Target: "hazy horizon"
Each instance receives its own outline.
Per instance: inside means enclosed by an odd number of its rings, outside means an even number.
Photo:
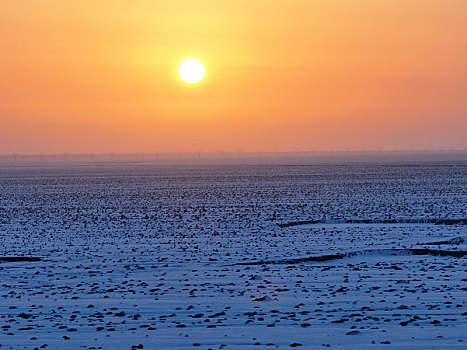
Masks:
[[[20,154],[0,155],[0,166],[19,165],[57,165],[61,164],[76,165],[103,165],[107,164],[136,165],[272,165],[307,165],[363,163],[370,164],[385,163],[390,164],[444,162],[467,162],[467,150],[431,151],[341,151],[289,152],[184,152],[162,153],[118,153],[96,154]]]

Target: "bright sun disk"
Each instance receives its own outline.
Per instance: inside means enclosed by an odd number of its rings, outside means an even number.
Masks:
[[[180,78],[187,83],[195,83],[200,81],[204,77],[205,73],[205,69],[203,63],[197,59],[190,58],[183,61],[180,65],[178,71]]]

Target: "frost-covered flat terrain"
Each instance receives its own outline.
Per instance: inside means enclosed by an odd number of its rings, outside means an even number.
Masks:
[[[312,349],[329,347],[339,349],[465,349],[467,345],[467,221],[467,163],[422,163],[389,165],[263,166],[152,166],[147,165],[27,166],[0,166],[0,260],[0,316],[0,349],[290,349]],[[10,257],[39,257],[40,261],[11,261]]]

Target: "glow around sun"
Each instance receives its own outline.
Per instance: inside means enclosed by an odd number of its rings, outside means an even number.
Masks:
[[[200,81],[204,77],[205,73],[205,69],[203,63],[197,59],[190,58],[183,61],[180,65],[178,71],[180,78],[187,83],[196,83]]]

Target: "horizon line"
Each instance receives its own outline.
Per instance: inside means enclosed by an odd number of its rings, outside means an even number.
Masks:
[[[67,153],[55,154],[20,154],[0,155],[0,166],[28,166],[67,165],[118,164],[163,165],[297,165],[330,164],[367,163],[402,163],[425,162],[467,162],[467,149],[455,150],[437,150],[380,150],[350,151],[290,151],[248,152],[244,151],[234,152],[195,152],[121,153],[79,153],[71,154]]]
[[[156,151],[150,152],[141,152],[139,151],[133,152],[58,152],[18,153],[0,153],[0,158],[21,157],[82,157],[89,156],[93,157],[108,156],[133,156],[154,157],[173,156],[171,157],[190,156],[233,156],[266,155],[276,155],[280,156],[293,155],[308,155],[331,154],[401,154],[456,153],[467,153],[467,148],[451,148],[453,149],[444,148],[442,149],[405,149],[351,150],[305,150],[265,151],[180,151],[160,152]]]

